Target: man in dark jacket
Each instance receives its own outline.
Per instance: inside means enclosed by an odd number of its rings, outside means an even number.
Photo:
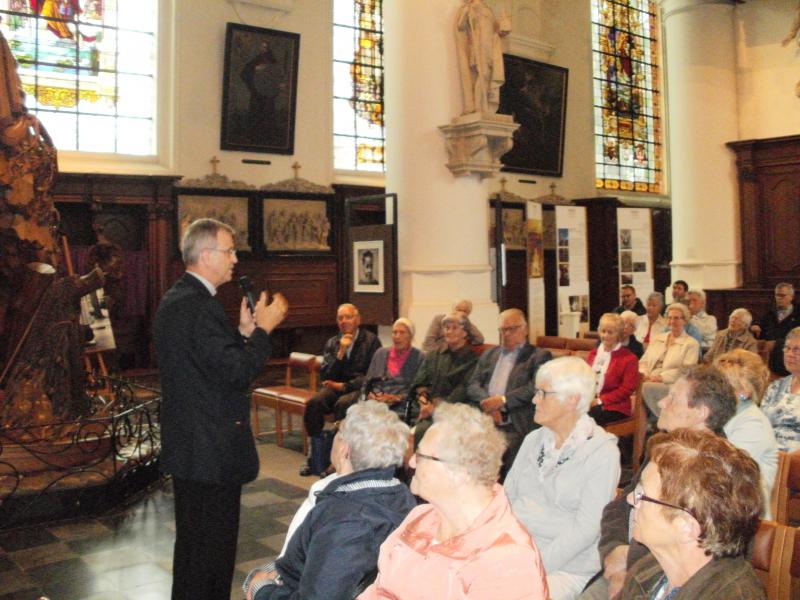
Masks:
[[[501,472],[502,479],[510,467],[524,438],[535,426],[533,420],[535,406],[532,401],[535,390],[535,377],[539,367],[553,357],[549,351],[536,348],[528,342],[528,324],[522,311],[518,309],[509,309],[499,314],[499,329],[502,345],[485,352],[480,358],[469,382],[467,393],[470,402],[480,405],[481,410],[493,416],[498,427],[507,434],[508,447],[503,457]]]
[[[372,333],[366,330],[360,329],[360,315],[358,309],[352,304],[342,304],[337,311],[337,324],[340,332],[328,340],[324,347],[320,377],[323,388],[308,401],[304,415],[304,423],[310,440],[311,452],[322,444],[321,435],[324,425],[324,415],[335,412],[337,400],[343,395],[360,389],[373,356],[381,344],[378,338]],[[314,474],[309,460],[300,470],[300,476],[308,476]]]
[[[627,284],[621,287],[620,294],[621,305],[615,308],[613,312],[620,314],[624,311],[629,310],[634,312],[640,316],[646,314],[646,309],[641,301],[637,296],[634,286]]]
[[[243,587],[248,600],[350,600],[355,597],[360,582],[376,568],[380,545],[392,531],[396,529],[416,503],[408,488],[394,477],[395,468],[402,464],[408,446],[409,428],[384,404],[373,400],[351,405],[335,439],[331,455],[337,473],[328,477],[324,489],[316,494],[315,504],[289,538],[283,555],[272,563],[250,573]]]
[[[751,330],[757,338],[765,340],[775,340],[775,345],[769,359],[769,367],[772,372],[781,376],[785,376],[789,374],[783,362],[783,348],[786,335],[795,327],[800,326],[800,308],[794,304],[795,293],[793,285],[789,283],[779,283],[775,288],[775,308],[769,311],[751,326]]]
[[[155,317],[154,333],[163,397],[161,407],[161,468],[173,477],[176,531],[173,565],[172,599],[199,598],[213,600],[229,597],[237,544],[241,486],[257,477],[259,465],[249,422],[248,387],[271,355],[270,333],[284,318],[289,306],[280,294],[268,306],[263,292],[253,314],[242,299],[238,332],[231,324],[220,302],[215,298],[217,287],[230,280],[237,261],[232,228],[214,219],[201,219],[188,226],[180,247],[187,272],[165,293]]]

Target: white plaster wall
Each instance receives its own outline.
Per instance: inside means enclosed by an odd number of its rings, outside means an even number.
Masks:
[[[800,50],[796,41],[785,48],[780,43],[786,37],[797,14],[797,2],[793,0],[758,0],[739,5],[736,9],[737,44],[737,82],[739,101],[739,139],[756,139],[796,134],[800,133],[800,99],[795,93],[795,87],[800,80]]]

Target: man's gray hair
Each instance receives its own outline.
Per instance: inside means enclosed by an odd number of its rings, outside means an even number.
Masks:
[[[489,487],[497,481],[504,452],[507,446],[506,437],[495,426],[492,418],[473,407],[459,403],[442,403],[436,409],[433,416],[434,426],[445,429],[445,435],[440,436],[438,451],[439,457],[443,459],[445,468],[450,468],[451,464],[457,465],[475,483]]]
[[[647,303],[651,300],[656,300],[662,308],[664,305],[664,295],[660,292],[653,292],[649,294],[647,298]]]
[[[398,415],[390,410],[386,404],[370,400],[354,404],[347,411],[346,418],[340,425],[339,433],[350,448],[350,460],[355,471],[373,468],[386,468],[402,465],[408,447],[410,431],[409,427],[401,421]]]
[[[634,321],[634,322],[638,319],[639,315],[633,311],[629,310],[626,310],[622,312],[621,311],[620,316],[623,322],[628,321]]]
[[[706,301],[706,296],[705,292],[701,289],[692,289],[688,291],[686,295],[689,296],[694,295],[698,297],[704,304]]]
[[[230,226],[220,221],[210,218],[201,218],[191,223],[185,231],[181,241],[181,253],[184,264],[188,266],[197,264],[201,251],[205,249],[211,249],[216,247],[216,239],[218,231],[223,230],[228,231],[234,238],[237,232]]]
[[[544,382],[548,383],[563,403],[569,397],[577,395],[579,399],[577,406],[577,411],[579,415],[587,413],[591,403],[595,396],[596,386],[595,374],[591,367],[581,358],[574,356],[565,356],[548,361],[539,367],[536,376],[536,386],[541,387]]]
[[[745,324],[745,328],[749,329],[753,319],[752,315],[750,311],[744,308],[736,308],[731,312],[730,317],[737,317],[741,319]]]
[[[789,290],[790,295],[794,295],[795,292],[794,287],[791,283],[786,282],[782,282],[777,284],[775,288],[775,292],[778,292],[779,289],[784,289]]]

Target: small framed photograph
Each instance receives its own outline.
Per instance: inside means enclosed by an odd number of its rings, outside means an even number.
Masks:
[[[366,241],[353,241],[353,291],[363,293],[383,293],[385,285],[384,254],[384,240],[370,240]]]

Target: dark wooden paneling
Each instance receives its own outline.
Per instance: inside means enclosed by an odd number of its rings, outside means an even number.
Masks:
[[[705,289],[707,297],[707,312],[716,317],[719,330],[727,327],[729,314],[736,308],[745,308],[751,312],[755,320],[774,307],[773,288],[740,288],[736,289]]]

